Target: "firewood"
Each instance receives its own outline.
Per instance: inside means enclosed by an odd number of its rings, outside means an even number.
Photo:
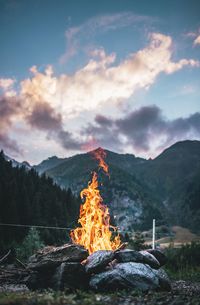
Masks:
[[[0,264],[7,259],[8,256],[10,255],[11,251],[10,249],[7,254],[0,259]]]
[[[123,250],[127,247],[128,243],[126,242],[124,243],[122,243],[114,252],[121,250]]]

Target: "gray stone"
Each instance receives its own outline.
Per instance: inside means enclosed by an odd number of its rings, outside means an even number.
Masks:
[[[103,272],[99,274],[93,275],[91,279],[89,284],[91,289],[98,291],[114,291],[117,289],[128,289],[133,288],[143,290],[141,291],[146,291],[150,289],[160,289],[159,283],[159,279],[158,277],[149,266],[139,263],[129,262],[131,263],[121,263],[117,265],[111,270]]]
[[[134,250],[128,249],[124,249],[126,250],[120,250],[115,252],[115,258],[121,263],[129,262],[133,262],[147,264],[151,267],[157,269],[161,266],[160,265],[157,259],[151,254],[145,251],[141,251],[139,252]]]
[[[46,289],[50,288],[56,290],[62,290],[65,288],[79,289],[83,289],[88,288],[89,279],[89,275],[85,272],[85,268],[81,263],[77,262],[65,262],[58,266],[52,273],[52,270],[48,272],[47,271],[43,272],[33,272],[28,276],[24,282],[29,289],[33,290],[42,289]]]
[[[42,273],[42,274],[36,271],[34,272],[33,272],[28,276],[24,279],[24,285],[25,283],[27,287],[32,290],[37,290],[37,289],[41,290],[42,289],[46,289],[51,287],[51,281],[52,273],[47,273],[49,272]]]
[[[151,254],[159,261],[160,265],[161,266],[165,265],[167,261],[167,257],[166,256],[161,250],[157,249],[149,249],[145,251],[149,252]]]
[[[86,272],[84,267],[81,263],[73,262],[63,262],[56,270],[56,271],[51,280],[51,288],[59,290],[63,290],[65,288],[70,288],[75,289],[73,288],[80,289],[84,289],[88,288],[89,280],[89,276]]]
[[[100,250],[93,253],[89,256],[87,258],[85,266],[86,272],[91,274],[92,273],[97,273],[103,270],[108,264],[110,262],[113,260],[114,256],[115,255],[113,251],[109,250]]]
[[[38,271],[53,270],[62,263],[65,262],[80,262],[87,258],[88,254],[87,250],[85,249],[81,246],[73,244],[66,244],[60,247],[46,247],[39,251],[34,255],[29,258],[29,261],[28,268],[32,270]]]
[[[138,253],[141,253],[143,256],[143,263],[146,264],[147,264],[151,267],[155,269],[158,269],[160,266],[160,264],[158,260],[150,253],[146,251],[143,250]]]
[[[115,257],[119,263],[132,262],[134,262],[143,263],[144,259],[144,256],[139,252],[134,250],[128,249],[123,249],[125,250],[120,250],[115,252]]]
[[[170,291],[171,289],[171,282],[166,272],[164,271],[166,270],[160,269],[156,270],[154,270],[154,273],[158,276],[159,280],[160,290]]]

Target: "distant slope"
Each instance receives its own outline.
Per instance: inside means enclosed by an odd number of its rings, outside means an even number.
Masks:
[[[151,225],[152,217],[156,217],[161,223],[166,222],[172,225],[179,225],[187,227],[197,232],[200,231],[200,141],[188,141],[190,140],[176,143],[165,150],[156,158],[152,160],[146,160],[130,154],[119,154],[106,150],[107,156],[106,160],[110,169],[111,176],[110,181],[100,173],[100,177],[104,184],[102,191],[104,196],[105,202],[110,203],[111,212],[117,223],[120,227],[128,230],[134,228],[140,228],[144,229]],[[69,158],[61,159],[54,157],[44,161],[42,171],[44,171],[56,181],[61,187],[66,188],[71,187],[77,194],[86,186],[91,177],[91,172],[98,169],[97,163],[93,158],[90,152],[73,156]],[[40,172],[42,167],[34,167]]]
[[[59,165],[66,160],[66,159],[55,157],[57,156],[54,156],[50,157],[48,159],[44,160],[40,163],[38,165],[34,165],[33,168],[36,169],[39,174],[41,174],[50,169],[55,167]]]
[[[200,141],[183,141],[176,143],[167,149],[156,158],[137,168],[137,175],[138,179],[143,180],[157,197],[159,201],[163,203],[167,211],[166,216],[168,223],[184,226],[198,232],[200,231]]]
[[[147,228],[151,225],[152,217],[156,217],[162,224],[163,220],[160,211],[160,205],[156,202],[156,198],[152,192],[140,181],[133,175],[134,171],[134,167],[147,162],[145,159],[137,158],[133,155],[122,155],[108,151],[106,151],[107,156],[106,161],[109,165],[110,179],[102,173],[102,171],[98,169],[98,163],[94,158],[91,152],[74,156],[66,159],[60,164],[46,171],[46,174],[52,177],[54,181],[64,188],[70,187],[76,194],[79,194],[82,189],[86,187],[92,176],[93,171],[98,171],[99,181],[104,185],[100,187],[105,202],[109,207],[111,212],[112,222],[114,222],[119,226],[121,230],[129,230]]]
[[[193,242],[200,242],[200,236],[191,232],[189,229],[183,227],[177,226],[173,226],[169,228],[169,233],[167,234],[163,234],[163,236],[162,237],[158,236],[161,234],[156,234],[156,244],[158,245],[162,248],[166,248],[170,246],[170,243],[174,247],[180,247],[184,244],[187,244]],[[144,239],[145,237],[145,244],[150,245],[152,244],[152,232],[150,229],[148,232],[144,232],[145,234]],[[156,232],[160,229],[156,227]]]
[[[27,161],[19,162],[3,153],[3,151],[1,151],[2,154],[5,160],[11,162],[12,166],[15,167],[22,167],[22,166],[26,168],[27,169],[31,169],[31,166]]]
[[[144,180],[151,188],[156,190],[162,197],[167,195],[175,190],[178,184],[184,183],[190,180],[194,174],[200,170],[200,141],[184,141],[182,142],[178,142],[165,150],[158,157],[153,160],[150,160],[140,167],[137,172],[140,178]]]

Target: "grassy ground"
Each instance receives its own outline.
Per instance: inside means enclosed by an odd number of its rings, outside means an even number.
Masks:
[[[62,292],[45,291],[37,293],[35,292],[0,292],[0,305],[71,305],[99,305],[103,304],[110,305],[129,305],[133,304],[137,305],[141,304],[156,305],[154,304],[165,305],[171,304],[176,305],[199,305],[200,293],[200,284],[181,281],[173,283],[173,288],[171,292],[153,292],[143,293],[136,291],[124,291],[112,293],[99,293],[78,291],[72,292],[68,291]]]
[[[172,290],[169,292],[161,292],[151,291],[147,293],[143,293],[135,290],[129,291],[121,291],[113,293],[99,293],[80,291],[71,291],[67,290],[63,292],[56,292],[51,290],[38,292],[31,292],[26,288],[14,285],[6,286],[3,281],[0,285],[0,305],[80,305],[140,305],[144,304],[151,305],[200,305],[200,268],[199,259],[200,243],[192,243],[189,245],[184,246],[180,249],[176,249],[170,248],[166,250],[168,261],[165,268],[172,281]]]
[[[177,270],[179,271],[174,271],[170,269],[166,268],[164,268],[171,279],[175,281],[175,280],[178,281],[185,279],[183,280],[193,282],[199,282],[200,284],[200,267],[191,268],[191,267],[189,268],[184,268]]]

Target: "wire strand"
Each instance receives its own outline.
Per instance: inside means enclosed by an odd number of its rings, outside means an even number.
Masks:
[[[65,230],[72,230],[72,228],[60,227],[47,226],[33,225],[24,225],[18,224],[4,223],[0,223],[0,226],[4,226],[17,227],[35,228],[42,229],[50,229]]]

